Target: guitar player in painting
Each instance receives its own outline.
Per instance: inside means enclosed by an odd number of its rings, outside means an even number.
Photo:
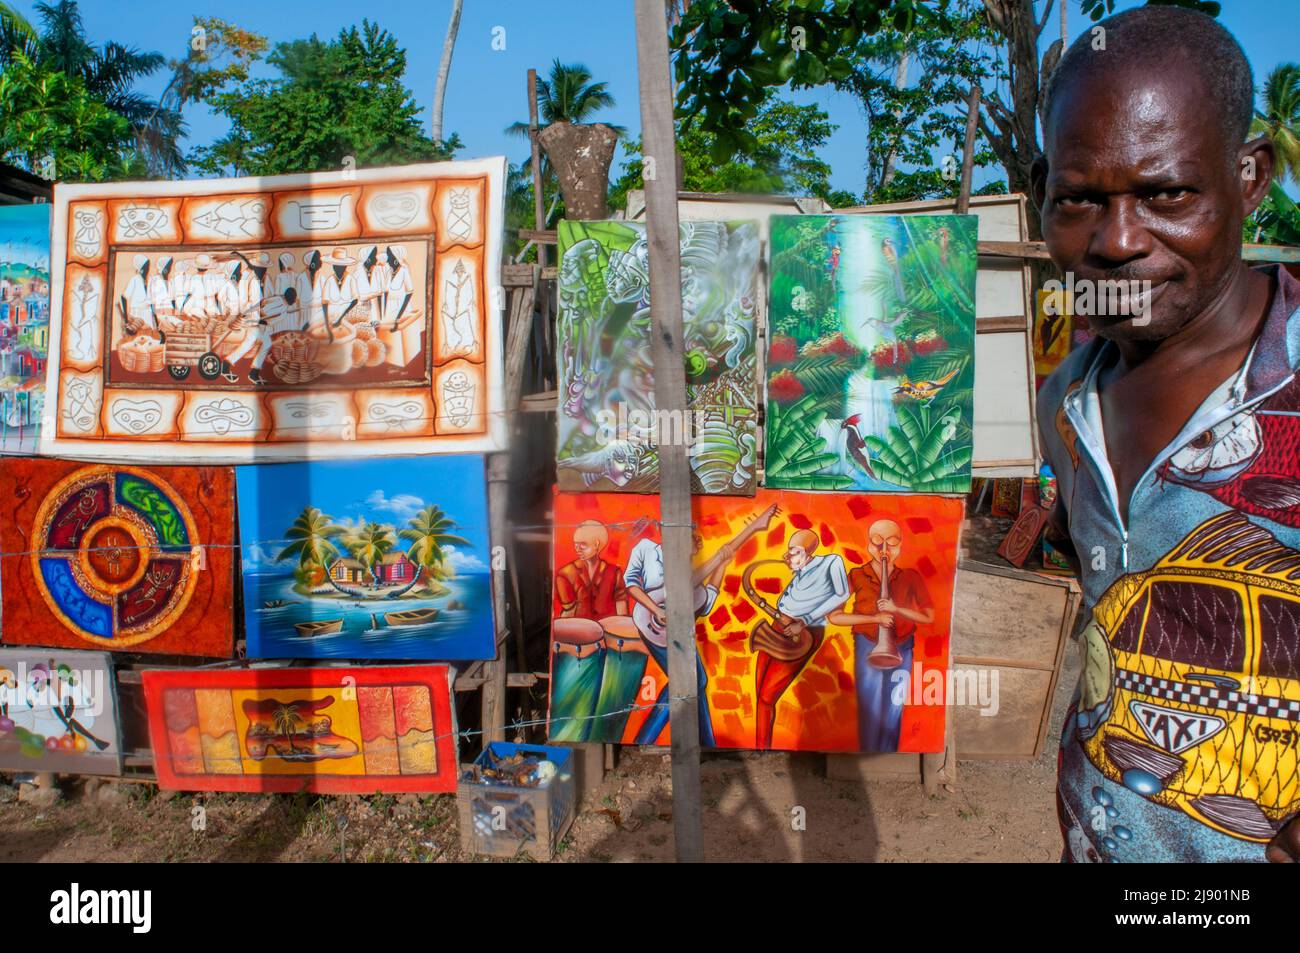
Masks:
[[[665,578],[661,544],[647,537],[638,542],[631,552],[624,578],[626,592],[633,605],[633,620],[647,650],[666,675],[667,671],[667,653],[666,612],[663,606],[663,589]],[[694,613],[697,618],[707,616],[712,610],[727,566],[739,550],[752,536],[768,528],[779,508],[774,504],[748,523],[740,532],[692,572],[695,600]],[[656,700],[654,708],[637,733],[635,744],[655,744],[669,719],[668,688],[665,684]],[[706,691],[707,677],[702,657],[697,653],[697,669],[700,743],[702,747],[715,747],[715,742]],[[693,557],[703,549],[703,539],[698,534],[693,537]]]
[[[832,624],[852,626],[855,645],[854,677],[858,706],[859,742],[862,751],[891,752],[898,750],[902,717],[902,699],[893,698],[897,672],[911,677],[915,633],[919,625],[933,624],[936,612],[923,576],[915,569],[897,566],[903,549],[903,531],[897,522],[883,518],[870,525],[867,536],[868,562],[850,571],[849,582],[855,599],[850,612],[834,611],[828,617]]]

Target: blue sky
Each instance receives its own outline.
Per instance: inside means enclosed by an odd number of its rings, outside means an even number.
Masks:
[[[404,529],[407,521],[427,504],[439,505],[457,524],[456,532],[475,544],[472,548],[458,547],[452,564],[462,572],[487,572],[488,536],[483,457],[476,455],[259,465],[236,468],[240,532],[245,564],[254,569],[273,558],[282,546],[285,531],[308,504],[317,507],[342,526],[370,520]]]
[[[48,270],[49,252],[49,204],[39,205],[24,205],[0,207],[0,263],[21,263]]]
[[[597,78],[606,81],[618,104],[604,118],[635,133],[639,126],[632,0],[551,0],[541,5],[523,0],[466,0],[451,76],[445,115],[445,130],[457,132],[465,144],[464,157],[506,154],[515,162],[527,155],[526,141],[502,133],[509,122],[527,119],[526,70],[531,66],[544,75],[553,58],[586,64]],[[273,42],[316,34],[325,39],[368,16],[395,34],[408,51],[408,82],[427,118],[451,0],[389,0],[381,4],[316,0],[225,0],[215,5],[188,0],[83,0],[81,6],[89,37],[97,43],[110,39],[177,58],[188,45],[193,15],[212,14],[267,36]],[[1223,0],[1222,22],[1237,35],[1252,62],[1258,82],[1278,62],[1300,58],[1294,46],[1294,0]],[[866,123],[852,98],[828,89],[793,93],[795,102],[818,102],[840,126],[821,156],[833,167],[833,186],[861,191]],[[192,145],[206,143],[225,132],[224,121],[197,106],[188,111]],[[1069,31],[1073,37],[1091,25],[1070,1]],[[493,30],[504,27],[505,50],[492,49]],[[145,90],[156,95],[167,82],[161,72]],[[35,6],[30,0],[18,0],[12,4],[30,14]],[[1056,10],[1044,38],[1047,43],[1056,35]],[[1119,8],[1139,5],[1131,0],[1121,0]]]

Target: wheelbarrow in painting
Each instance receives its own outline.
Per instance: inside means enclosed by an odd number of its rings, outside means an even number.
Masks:
[[[60,187],[54,208],[51,357],[46,383],[56,391],[45,414],[51,424],[41,450],[93,458],[239,462],[311,456],[360,456],[497,449],[503,443],[499,274],[503,160],[481,160],[308,176]]]

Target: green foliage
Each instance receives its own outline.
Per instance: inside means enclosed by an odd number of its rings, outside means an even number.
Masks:
[[[111,41],[97,47],[88,42],[77,3],[72,0],[35,4],[41,27],[30,23],[7,4],[0,7],[0,79],[6,84],[1,105],[0,153],[9,161],[34,172],[66,181],[94,181],[150,174],[167,176],[185,169],[176,141],[185,129],[179,112],[135,90],[136,83],[164,66],[162,54],[142,51]]]
[[[840,490],[853,486],[853,479],[847,475],[819,473],[839,460],[838,454],[827,452],[825,439],[816,432],[830,412],[839,410],[842,394],[823,393],[807,395],[786,409],[773,400],[768,404],[768,451],[766,461],[766,479],[771,484],[793,489]]]
[[[960,165],[964,141],[968,91],[976,83],[986,87],[1007,77],[996,56],[997,37],[979,0],[954,0],[945,10],[920,20],[907,32],[889,28],[861,37],[853,51],[851,72],[834,86],[854,95],[868,120],[866,192],[864,203],[873,204],[956,196],[960,185]],[[981,132],[976,139],[975,167],[985,167],[997,161]],[[899,65],[905,62],[907,68],[900,85]]]
[[[408,521],[408,527],[398,531],[398,537],[411,543],[408,549],[408,558],[424,569],[434,571],[441,568],[444,555],[443,547],[449,545],[472,546],[468,540],[451,532],[457,526],[440,507],[429,505]]]
[[[834,193],[829,183],[831,167],[818,157],[818,150],[825,146],[837,126],[829,121],[828,114],[817,105],[796,105],[768,93],[749,128],[752,139],[730,159],[719,164],[714,158],[717,136],[689,117],[678,120],[676,146],[683,165],[682,191],[812,195],[836,201],[841,205],[855,204],[857,197],[847,193]],[[611,185],[611,207],[624,208],[628,190],[645,188],[642,178],[641,138],[623,144],[628,161],[621,176]]]
[[[1251,127],[1251,135],[1267,135],[1274,144],[1277,157],[1277,179],[1282,182],[1289,178],[1293,183],[1300,184],[1300,64],[1289,62],[1277,65],[1268,75],[1261,92],[1261,106]]]
[[[1300,246],[1300,207],[1286,194],[1279,182],[1273,181],[1269,193],[1257,209],[1243,224],[1243,240],[1249,242],[1259,242],[1264,244]]]
[[[854,48],[860,35],[874,33],[887,23],[904,30],[930,14],[930,5],[910,0],[694,0],[672,31],[670,42],[675,54],[679,117],[693,117],[703,131],[713,134],[712,156],[720,164],[738,153],[751,155],[759,143],[750,126],[758,116],[770,90],[789,84],[792,88],[808,88],[845,79],[852,72]],[[945,7],[948,0],[939,0],[938,7]]]
[[[955,419],[961,412],[951,407],[939,413],[932,413],[931,408],[921,404],[900,403],[897,410],[899,425],[891,426],[885,439],[870,434],[864,437],[872,455],[873,467],[881,479],[918,492],[939,493],[968,491],[970,483],[968,468],[974,453],[969,443],[947,449],[956,431]]]
[[[143,174],[143,164],[134,150],[134,136],[129,122],[91,94],[82,80],[35,63],[21,53],[13,53],[0,76],[0,114],[5,117],[0,127],[0,156],[7,162],[60,181],[103,181]]]
[[[447,159],[462,145],[455,135],[444,142],[435,142],[424,133],[412,93],[403,83],[407,55],[391,34],[365,19],[361,28],[346,28],[329,43],[313,37],[277,44],[265,61],[281,73],[277,79],[244,81],[227,90],[210,94],[203,101],[231,121],[231,132],[210,146],[198,148],[190,158],[197,169],[210,174],[261,175],[341,169],[349,156],[357,167]]]
[[[323,568],[339,553],[332,540],[344,534],[345,528],[333,523],[332,518],[315,507],[307,505],[284,534],[288,544],[275,557],[276,562],[297,557],[300,570]]]
[[[1220,3],[1212,0],[1148,0],[1148,5],[1158,6],[1162,5],[1182,7],[1206,14],[1213,17],[1219,17],[1222,8]],[[1098,21],[1114,12],[1115,0],[1081,0],[1080,5],[1083,13],[1089,16],[1092,21]]]

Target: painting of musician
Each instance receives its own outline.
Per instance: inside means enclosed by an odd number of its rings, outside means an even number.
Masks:
[[[832,553],[816,554],[820,540],[813,530],[800,529],[791,535],[783,560],[793,574],[778,600],[773,625],[760,623],[751,636],[751,647],[756,651],[755,684],[756,727],[755,746],[760,749],[771,748],[777,703],[821,647],[829,614],[843,608],[850,592],[843,557]]]
[[[695,496],[692,501],[694,618],[701,743],[719,749],[941,752],[948,714],[945,705],[890,697],[900,673],[944,673],[949,667],[952,602],[964,505],[960,498],[902,494],[805,493],[759,489],[754,498]],[[574,714],[626,713],[626,721],[600,716],[585,740],[664,745],[669,739],[666,618],[663,589],[666,570],[658,526],[658,498],[648,495],[556,492],[553,498],[555,588],[550,739],[573,740],[569,720]],[[645,654],[635,661],[614,655],[620,636],[623,651],[639,647]],[[626,607],[616,604],[621,582]]]
[[[667,616],[662,593],[665,582],[662,544],[647,538],[639,541],[632,551],[624,578],[628,595],[640,611],[633,610],[643,644],[663,673],[667,675]],[[734,545],[726,544],[693,574],[695,600],[694,611],[696,617],[707,616],[716,602],[723,572],[734,553]],[[654,707],[638,731],[635,744],[655,744],[669,720],[668,688],[666,682],[655,700]],[[711,748],[715,746],[707,695],[708,679],[702,657],[696,653],[699,740],[702,747]],[[702,540],[697,533],[693,538],[693,556],[701,552]]]
[[[898,566],[903,549],[903,528],[893,519],[878,519],[870,525],[867,535],[868,562],[850,571],[849,580],[854,599],[851,611],[830,613],[829,622],[851,626],[854,637],[854,677],[858,706],[858,725],[861,751],[898,751],[904,706],[893,695],[896,673],[911,674],[917,626],[930,626],[935,620],[934,604],[923,576],[917,570]]]
[[[620,741],[629,716],[629,707],[640,686],[647,662],[645,650],[630,617],[622,567],[604,558],[610,543],[609,529],[600,520],[588,519],[577,525],[571,538],[575,558],[556,571],[555,593],[560,613],[552,620],[552,677],[551,740],[571,742]]]

